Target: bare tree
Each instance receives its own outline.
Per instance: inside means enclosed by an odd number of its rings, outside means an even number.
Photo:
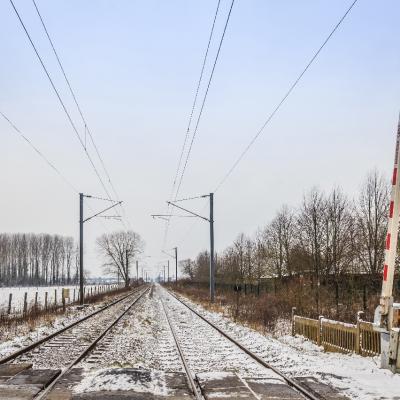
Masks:
[[[292,276],[292,271],[291,252],[295,237],[295,228],[292,213],[287,206],[283,206],[276,216],[265,229],[264,234],[264,238],[266,246],[266,253],[268,258],[268,262],[272,269],[274,275],[280,278],[284,275]]]
[[[184,259],[186,260],[181,260],[179,264],[181,269],[185,275],[189,276],[190,279],[193,280],[195,275],[195,269],[193,261],[190,259]]]
[[[325,238],[326,238],[324,259],[325,261],[325,273],[334,276],[335,282],[335,290],[336,312],[339,313],[339,278],[341,274],[346,272],[346,268],[350,265],[354,256],[352,252],[352,228],[354,221],[348,200],[338,187],[332,190],[326,204],[326,223]]]
[[[366,272],[373,274],[378,273],[383,263],[384,255],[384,242],[387,226],[388,202],[388,187],[386,182],[382,176],[375,170],[368,175],[362,187],[359,197],[358,204],[356,210],[358,231],[357,244],[359,261]]]
[[[298,220],[299,232],[299,237],[303,248],[310,254],[312,262],[310,270],[312,270],[312,275],[316,280],[316,288],[315,295],[317,310],[319,314],[320,306],[320,294],[319,290],[320,282],[320,278],[322,270],[322,260],[324,241],[324,236],[326,204],[326,200],[323,194],[314,188],[310,192],[304,199]]]
[[[132,231],[120,231],[108,234],[104,234],[98,238],[96,242],[101,254],[102,254],[106,261],[103,266],[107,272],[117,275],[119,273],[128,288],[130,280],[130,266],[139,253],[143,252],[144,247],[144,243],[139,234]]]

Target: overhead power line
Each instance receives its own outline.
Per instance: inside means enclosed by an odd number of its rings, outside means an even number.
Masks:
[[[194,112],[197,102],[198,96],[202,81],[206,64],[211,43],[213,36],[215,25],[219,10],[220,4],[220,0],[218,0],[209,37],[206,49],[204,56],[200,74],[192,106],[184,139],[180,154],[178,163],[172,185],[171,190],[169,197],[169,201],[173,200],[174,191],[176,186],[176,182],[178,177],[187,143],[190,135],[190,130]],[[170,221],[169,217],[165,226],[163,244],[164,249],[166,242],[167,239]],[[168,204],[167,208],[167,212],[169,211],[170,205]]]
[[[44,160],[46,164],[58,174],[61,178],[71,189],[77,193],[79,193],[78,189],[69,181],[51,161],[36,147],[28,137],[24,135],[20,129],[1,111],[0,110],[0,115],[4,118],[13,129],[40,157]]]
[[[234,3],[235,0],[232,0],[226,20],[223,31],[210,75],[207,86],[197,119],[190,144],[179,180],[178,186],[174,197],[173,193],[177,177],[188,138],[189,138],[189,131],[193,115],[194,109],[197,103],[197,98],[202,79],[207,58],[212,38],[216,20],[220,4],[218,0],[217,9],[214,18],[212,27],[203,63],[201,73],[196,92],[189,121],[188,127],[178,166],[177,172],[173,183],[173,187],[170,198],[176,199],[178,197],[179,193],[188,163],[194,141],[202,115],[208,94],[220,53],[224,39]],[[163,248],[167,240],[167,238],[170,220],[168,219],[165,230]]]
[[[66,73],[52,39],[51,39],[50,35],[43,18],[40,12],[35,0],[32,0],[33,3],[46,35],[55,56],[58,64],[63,75],[72,97],[80,115],[85,128],[85,139],[86,137],[86,132],[88,133],[92,144],[106,176],[114,195],[118,201],[119,197],[116,191],[112,181],[109,173],[102,158],[98,148],[94,140],[93,136],[79,104],[76,96],[69,79],[66,74]],[[125,215],[124,207],[120,204],[121,209]],[[85,140],[85,151],[86,149],[86,138]]]
[[[209,51],[214,31],[216,21],[220,5],[220,0],[218,0],[216,9],[206,49],[204,56],[200,74],[191,110],[185,136],[180,155],[177,168],[173,182],[170,198],[171,201],[176,183],[180,169],[184,153],[188,139],[190,135],[190,129],[193,116],[196,105],[199,92],[204,72]]]
[[[19,13],[14,4],[13,0],[9,0],[27,37],[45,73],[62,107],[62,108],[66,115],[88,159],[94,171],[97,176],[100,183],[108,198],[112,198],[111,197],[91,157],[87,150],[85,145],[65,105],[51,77],[37,49]]]
[[[175,196],[177,198],[183,179],[188,163],[188,162],[196,135],[206,101],[215,70],[218,60],[229,22],[233,6],[235,0],[232,0],[223,31],[218,48],[217,52],[211,72],[205,93],[203,99],[197,120],[188,151],[180,178],[177,190]]]
[[[22,139],[37,153],[52,170],[56,172],[59,177],[76,193],[74,194],[79,194],[79,190],[67,179],[55,165],[54,163],[50,161],[48,157],[44,155],[44,154],[13,122],[0,110],[0,114],[3,118]],[[105,230],[109,230],[102,221],[100,221]],[[106,200],[104,199],[93,196],[90,197],[101,200]],[[89,204],[88,207],[93,213],[94,211],[93,209]]]
[[[252,139],[238,158],[233,165],[224,176],[218,184],[214,190],[214,193],[218,191],[220,188],[226,181],[257,139],[290,95],[304,75],[313,63],[328,42],[345,19],[356,4],[358,0],[354,0],[323,42],[321,46],[317,50],[312,57],[300,74],[292,84],[281,100],[278,104],[273,110],[261,128]],[[185,241],[190,234],[196,222],[195,220],[189,227],[184,236],[182,237]],[[204,210],[207,204],[201,209]]]
[[[304,75],[310,67],[314,62],[322,50],[337,30],[347,16],[355,5],[358,0],[354,0],[344,14],[336,24],[322,44],[314,54],[308,63],[299,75],[291,85],[287,91],[277,105],[270,114],[264,123],[239,156],[230,168],[217,185],[213,192],[217,192],[222,185],[223,185],[252,146],[257,139],[261,134],[279,110],[296,87]]]

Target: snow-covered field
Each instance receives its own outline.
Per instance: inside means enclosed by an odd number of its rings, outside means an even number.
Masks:
[[[12,294],[12,302],[11,313],[18,313],[22,312],[24,303],[24,296],[27,292],[27,299],[28,307],[34,304],[36,292],[38,293],[38,304],[44,305],[46,291],[48,294],[48,304],[62,304],[62,288],[70,288],[70,299],[66,299],[67,303],[73,301],[74,291],[75,289],[75,299],[78,299],[79,286],[69,285],[65,285],[63,286],[43,286],[35,287],[37,286],[23,287],[0,287],[0,314],[7,312],[9,301],[9,295]],[[106,291],[117,289],[118,285],[89,285],[85,287],[85,293],[90,295],[91,289],[94,294],[96,289]]]

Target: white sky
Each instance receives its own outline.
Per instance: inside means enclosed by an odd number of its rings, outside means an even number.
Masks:
[[[97,1],[93,2],[36,0],[38,4],[118,193],[123,201],[133,229],[141,234],[146,242],[147,268],[157,274],[157,264],[167,258],[160,253],[165,224],[151,219],[150,214],[164,212],[183,141],[216,1]],[[367,172],[376,167],[389,177],[392,166],[395,134],[400,103],[399,57],[400,27],[398,23],[400,3],[394,0],[383,1],[363,0],[358,3],[289,99],[230,178],[215,195],[216,250],[223,250],[241,231],[250,234],[270,220],[283,203],[296,206],[305,192],[315,185],[326,190],[338,184],[351,196],[355,195]],[[212,191],[350,4],[346,1],[328,2],[322,0],[294,1],[237,0],[233,12],[181,191],[182,198]],[[8,2],[3,0],[0,4],[0,108],[34,143],[81,192],[100,196],[104,194]],[[1,232],[51,232],[78,237],[78,196],[0,119],[1,146],[0,151],[0,210]],[[17,0],[16,4],[81,132],[82,126],[30,1]],[[178,246],[180,257],[193,257],[208,246],[208,227],[206,223],[189,219],[178,219],[171,224],[166,249]],[[107,229],[120,229],[120,223],[109,221],[93,221],[85,227],[86,266],[93,276],[101,273],[101,259],[96,256],[95,238]],[[230,1],[222,0],[215,38],[220,36]],[[200,211],[205,200],[185,204]],[[91,201],[93,209],[101,208],[103,203]],[[211,56],[215,55],[217,41],[213,42]]]

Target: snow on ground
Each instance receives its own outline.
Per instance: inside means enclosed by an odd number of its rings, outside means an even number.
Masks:
[[[64,315],[58,316],[48,322],[41,324],[31,331],[28,324],[24,324],[20,326],[17,326],[9,331],[0,335],[1,342],[0,343],[0,358],[2,358],[58,330],[94,311],[102,305],[91,305],[82,310],[77,310],[76,308],[70,309]]]
[[[115,368],[117,369],[109,370],[100,369],[87,373],[82,381],[78,385],[74,387],[74,393],[84,393],[102,391],[132,391],[142,393],[150,393],[154,395],[165,396],[171,395],[165,383],[166,381],[165,372],[153,370],[149,372],[148,379],[142,380],[132,379],[132,376],[124,369]]]
[[[301,337],[284,336],[278,339],[268,335],[264,335],[247,327],[235,323],[227,317],[219,313],[206,311],[203,307],[192,302],[186,298],[183,298],[187,303],[215,324],[240,342],[250,350],[275,367],[291,376],[312,376],[323,382],[331,385],[339,389],[343,389],[343,393],[352,399],[361,400],[400,400],[400,375],[379,368],[379,357],[370,358],[352,354],[347,355],[343,354],[324,352],[322,348]]]
[[[235,348],[195,316],[158,286],[151,294],[147,293],[118,324],[113,331],[113,335],[104,338],[104,343],[95,350],[91,362],[89,356],[82,364],[85,370],[84,379],[76,390],[82,392],[97,390],[131,390],[162,394],[167,390],[165,386],[165,374],[183,371],[160,301],[160,297],[166,298],[166,307],[191,367],[195,372],[217,372],[233,370],[248,376],[262,376],[270,372],[262,371]],[[220,313],[207,311],[203,307],[185,299],[195,309],[268,363],[290,376],[310,376],[343,391],[350,399],[361,400],[400,400],[400,376],[379,368],[379,359],[350,354],[327,353],[321,348],[303,338],[284,335],[278,338],[262,334],[242,325],[235,323],[229,318]],[[32,332],[0,344],[0,357],[9,353],[56,330],[89,312],[93,311],[93,306],[83,311],[75,311],[69,315],[58,317],[49,325],[43,325]],[[144,382],[130,379],[129,374],[124,374],[121,367],[138,369],[142,371],[150,370],[153,378]]]
[[[179,342],[191,370],[195,373],[232,371],[237,373],[244,377],[265,378],[275,378],[277,375],[270,370],[267,370],[209,325],[195,315],[188,309],[174,298],[165,292],[160,294],[166,306],[168,314],[178,337]]]
[[[0,330],[0,358],[4,357],[60,329],[106,305],[115,298],[109,297],[98,303],[92,304],[80,310],[75,307],[69,307],[65,314],[52,317],[52,316],[40,318],[37,324],[34,328],[28,323],[19,324],[5,330]]]
[[[11,313],[19,313],[23,311],[24,296],[27,292],[27,297],[28,305],[32,305],[35,300],[35,293],[38,292],[38,303],[44,306],[45,296],[45,292],[48,292],[48,304],[54,304],[56,299],[58,304],[62,304],[62,296],[61,298],[62,288],[70,288],[70,298],[68,302],[73,302],[73,293],[75,289],[75,299],[78,299],[79,286],[75,285],[66,285],[62,286],[45,286],[13,287],[0,287],[0,314],[7,312],[9,300],[9,294],[12,293],[12,304]],[[95,288],[101,286],[110,290],[116,289],[118,285],[89,285],[85,287],[85,293],[89,294],[91,290],[94,292]],[[56,296],[56,291],[57,293],[57,299]]]
[[[183,368],[171,333],[166,321],[164,312],[157,296],[147,292],[112,330],[112,334],[107,335],[96,347],[101,348],[98,355],[94,351],[95,363],[91,362],[90,356],[80,365],[89,369],[94,367],[96,368],[117,367],[161,370],[167,372],[182,372]]]

